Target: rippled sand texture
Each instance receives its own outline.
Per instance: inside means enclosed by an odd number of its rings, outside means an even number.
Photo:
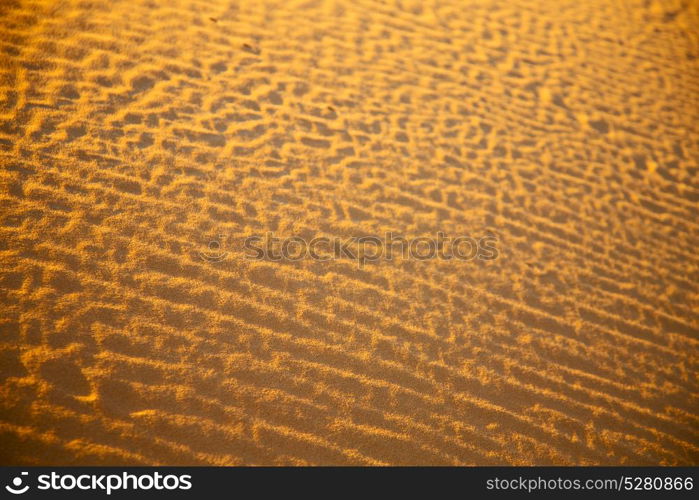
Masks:
[[[699,255],[699,3],[695,1],[578,0],[436,1],[90,1],[20,2],[1,2],[0,207],[0,462],[17,464],[699,464]],[[282,235],[382,235],[387,229],[407,237],[496,233],[501,257],[494,262],[410,261],[256,262],[242,258],[240,238],[269,231]],[[198,253],[221,234],[228,257],[219,263],[202,260]]]

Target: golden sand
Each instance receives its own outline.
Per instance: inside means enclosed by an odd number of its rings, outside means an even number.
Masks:
[[[6,464],[699,464],[699,255],[699,1],[618,0],[50,1],[0,1],[0,462]],[[498,236],[499,257],[496,261],[382,260],[362,265],[346,260],[248,261],[230,243],[269,231],[284,235],[382,235],[389,230],[408,237],[492,233]],[[231,255],[218,262],[200,259],[210,240],[224,234]]]

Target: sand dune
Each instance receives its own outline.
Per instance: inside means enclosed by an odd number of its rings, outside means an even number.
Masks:
[[[699,350],[699,3],[693,0],[209,1],[17,1],[0,2],[0,464],[699,464]],[[387,230],[410,238],[446,235],[496,235],[499,255],[496,260],[385,259],[359,264],[349,259],[249,260],[240,247],[244,237],[270,232],[289,237],[383,235]]]

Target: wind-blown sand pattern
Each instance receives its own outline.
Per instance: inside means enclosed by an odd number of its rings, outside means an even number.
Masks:
[[[0,463],[15,464],[699,464],[699,254],[699,3],[693,0],[235,1],[4,1],[0,3],[0,347]],[[271,231],[281,235],[382,235],[389,230],[407,237],[493,233],[498,237],[499,258],[493,261],[385,260],[360,265],[349,260],[251,261],[240,252],[242,237]],[[199,254],[222,234],[227,257],[219,262],[203,260]]]

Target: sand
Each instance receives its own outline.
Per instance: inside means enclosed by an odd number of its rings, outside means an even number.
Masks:
[[[693,0],[235,1],[2,1],[0,9],[0,464],[42,464],[317,464],[699,464],[699,209],[699,3]],[[282,261],[250,260],[241,251],[242,238],[270,231],[283,236],[436,235],[494,235],[499,239],[497,260],[383,259],[362,264],[347,259]]]

